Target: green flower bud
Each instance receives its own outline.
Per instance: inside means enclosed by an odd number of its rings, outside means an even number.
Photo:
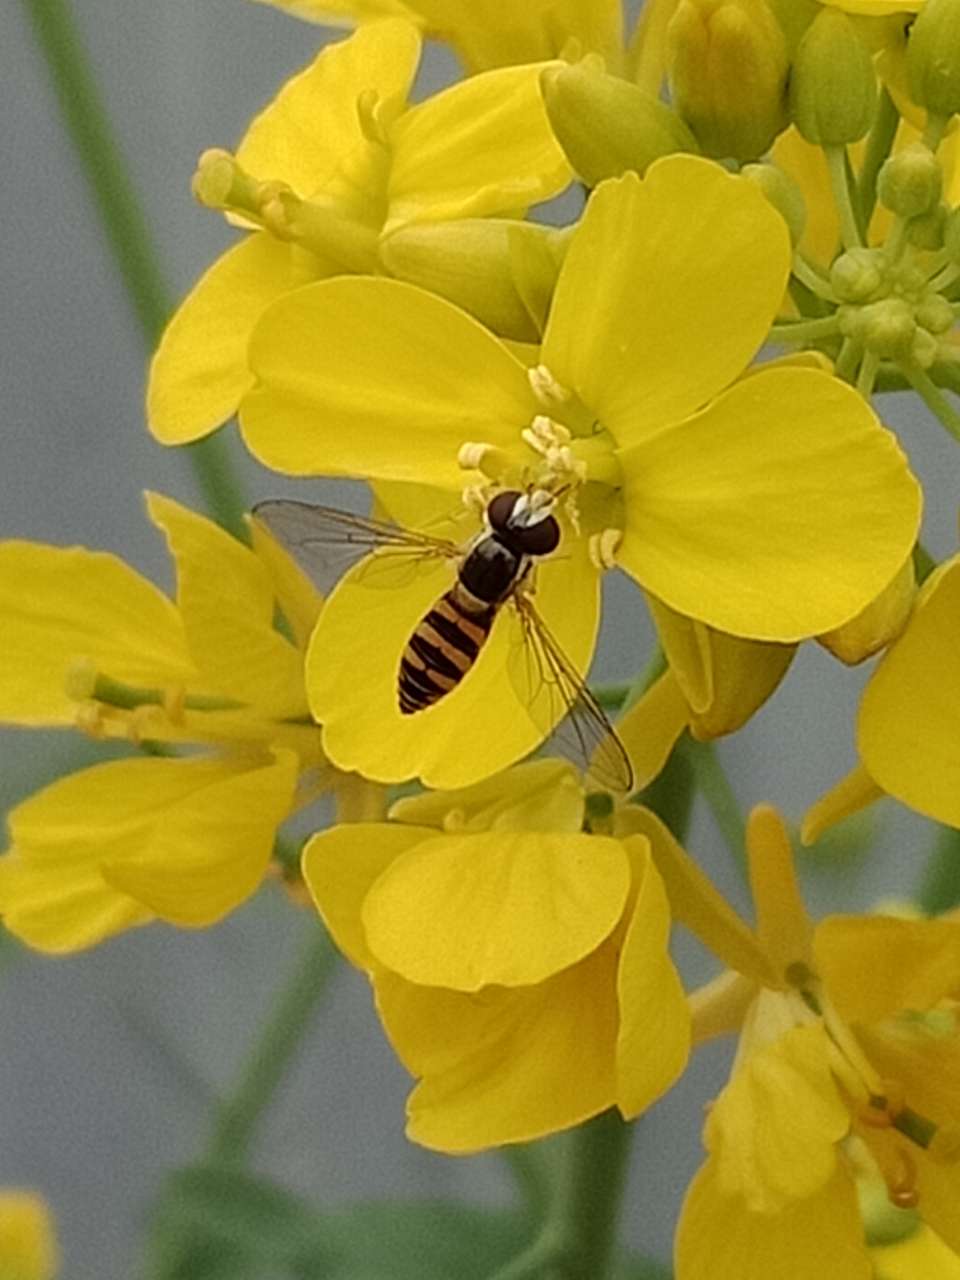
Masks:
[[[680,0],[667,29],[667,67],[673,102],[689,124],[706,154],[714,157],[753,161],[763,154],[786,124],[785,95],[788,61],[786,38],[766,0]]]
[[[791,57],[807,28],[820,10],[820,4],[815,0],[768,0],[769,6],[784,32],[787,42],[788,52]]]
[[[863,343],[883,359],[912,358],[912,349],[917,332],[914,310],[904,299],[888,298],[861,308],[859,322],[859,334]]]
[[[837,258],[831,267],[830,280],[834,293],[841,302],[862,304],[878,294],[886,288],[886,261],[880,249],[855,248],[844,253]]]
[[[911,28],[907,44],[907,70],[911,96],[916,103],[936,116],[949,116],[960,111],[960,0],[927,0]]]
[[[948,209],[944,204],[940,203],[931,210],[912,219],[908,224],[907,233],[909,242],[917,248],[924,250],[935,252],[943,248]]]
[[[871,55],[862,42],[850,17],[840,9],[824,8],[809,27],[797,50],[790,79],[790,106],[792,117],[803,137],[814,145],[835,146],[850,144],[865,136],[872,122],[877,98],[877,84]]]
[[[380,241],[381,262],[394,277],[430,290],[466,310],[502,337],[519,341],[539,341],[568,238],[567,233],[551,227],[505,219],[466,219],[408,225]]]
[[[929,369],[935,362],[940,354],[940,344],[937,339],[925,329],[918,327],[911,344],[910,355],[911,362],[924,369]]]
[[[589,188],[603,180],[633,170],[642,175],[654,160],[670,153],[700,151],[695,138],[674,110],[632,83],[581,63],[575,66],[548,68],[541,76],[542,93],[553,131],[576,173]]]
[[[879,1178],[873,1179],[863,1178],[858,1185],[860,1206],[867,1242],[873,1247],[896,1244],[911,1237],[922,1227],[920,1216],[915,1210],[898,1208],[891,1203],[888,1187]]]
[[[931,292],[921,299],[914,310],[918,324],[925,330],[934,335],[939,335],[947,332],[953,327],[955,319],[952,305],[940,294]]]
[[[745,165],[741,171],[742,176],[759,187],[771,205],[780,213],[787,225],[792,244],[795,248],[802,237],[806,223],[806,207],[802,191],[796,181],[777,166],[765,162]]]
[[[878,178],[877,190],[880,201],[889,209],[903,218],[912,218],[930,211],[940,199],[943,181],[942,168],[935,155],[922,142],[915,142],[888,158],[881,168]]]

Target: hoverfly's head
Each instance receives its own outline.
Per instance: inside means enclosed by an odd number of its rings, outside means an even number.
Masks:
[[[529,492],[506,490],[496,495],[489,503],[486,510],[486,520],[492,532],[498,535],[514,549],[526,555],[544,556],[555,550],[560,540],[560,524],[552,513],[557,497],[545,489],[534,489]]]

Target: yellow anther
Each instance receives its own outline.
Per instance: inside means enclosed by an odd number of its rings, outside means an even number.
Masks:
[[[453,808],[444,815],[442,824],[445,831],[452,832],[458,832],[463,830],[466,825],[466,815],[463,809],[459,808]]]
[[[588,542],[588,553],[591,561],[598,570],[603,571],[616,567],[616,553],[622,541],[622,531],[618,529],[606,528],[599,533],[591,536]]]
[[[460,447],[457,457],[458,466],[464,470],[480,470],[483,459],[491,450],[491,445],[480,442],[466,442]]]
[[[527,372],[531,388],[542,405],[548,409],[561,406],[569,402],[572,397],[571,391],[559,383],[544,363],[539,365],[528,368]]]

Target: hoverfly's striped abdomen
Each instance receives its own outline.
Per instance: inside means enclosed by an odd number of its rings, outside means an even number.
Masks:
[[[418,625],[405,649],[400,663],[398,689],[400,710],[405,715],[428,708],[455,688],[473,665],[490,632],[497,611],[496,607],[473,600],[458,583],[439,599]]]

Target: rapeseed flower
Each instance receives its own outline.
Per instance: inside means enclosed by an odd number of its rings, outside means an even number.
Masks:
[[[626,1117],[637,1115],[670,1086],[686,1062],[690,1021],[682,988],[667,952],[669,917],[664,891],[644,835],[585,832],[585,793],[571,765],[550,759],[522,765],[470,788],[400,800],[393,808],[390,823],[342,825],[313,836],[303,854],[303,876],[336,943],[372,983],[379,1014],[396,1052],[418,1082],[408,1102],[408,1135],[426,1146],[453,1153],[532,1139],[573,1125],[616,1104]]]
[[[472,0],[468,6],[457,0],[262,0],[276,7],[311,21],[324,23],[363,22],[389,16],[399,16],[419,25],[428,36],[451,43],[469,72],[563,56],[600,53],[612,68],[622,59],[623,21],[621,0],[527,0],[521,7],[508,0]]]
[[[858,716],[857,737],[860,764],[811,808],[804,823],[804,840],[811,840],[832,824],[888,793],[927,816],[954,827],[960,827],[960,678],[957,668],[955,643],[960,612],[960,555],[941,564],[923,584],[908,627],[882,658],[865,689]]]
[[[209,267],[170,321],[151,366],[147,398],[148,423],[161,443],[182,444],[205,436],[232,415],[252,380],[246,361],[247,340],[257,320],[270,302],[306,283],[345,272],[380,272],[379,237],[420,221],[521,214],[531,204],[556,193],[568,183],[571,173],[551,132],[539,90],[539,67],[501,69],[456,85],[415,106],[406,101],[420,56],[420,38],[411,23],[398,19],[370,24],[348,39],[328,47],[288,83],[252,123],[234,156],[218,150],[202,156],[194,187],[199,197],[251,232]]]
[[[739,1045],[730,1080],[712,1105],[704,1132],[709,1157],[689,1188],[679,1222],[675,1261],[678,1280],[710,1275],[720,1280],[756,1280],[774,1273],[796,1280],[816,1280],[828,1264],[832,1274],[868,1279],[873,1272],[857,1195],[858,1180],[880,1179],[894,1205],[914,1208],[952,1249],[960,1242],[956,1207],[960,1190],[960,1100],[956,1088],[960,1058],[956,995],[960,981],[960,925],[945,921],[835,915],[813,926],[800,900],[787,832],[774,809],[759,807],[748,823],[748,848],[759,945],[768,973],[728,945],[730,908],[704,884],[702,875],[676,845],[663,869],[676,918],[684,918],[684,889],[701,910],[691,927],[731,965],[731,972],[692,997],[695,1039],[740,1027]]]
[[[598,565],[618,566],[674,611],[740,638],[788,644],[846,622],[886,587],[908,556],[918,526],[920,494],[892,437],[854,391],[816,369],[781,365],[740,377],[763,341],[782,298],[791,253],[783,222],[752,185],[699,158],[676,156],[657,161],[642,182],[633,175],[599,185],[568,246],[536,365],[526,368],[502,342],[448,302],[396,281],[345,278],[312,284],[272,305],[254,332],[249,359],[258,383],[240,407],[241,430],[249,447],[266,464],[284,471],[429,485],[456,495],[467,471],[488,487],[537,485],[559,495],[565,535],[559,555],[538,574],[536,604],[579,671],[590,661],[597,616]],[[404,591],[371,590],[354,574],[333,593],[323,613],[308,666],[311,707],[325,727],[325,748],[336,763],[388,782],[420,772],[432,786],[463,785],[510,763],[538,741],[502,676],[511,623],[494,630],[486,678],[477,670],[434,709],[402,718],[391,683],[410,630],[451,579],[441,566]],[[453,747],[463,723],[489,726],[491,747],[471,762]]]
[[[252,551],[206,520],[167,498],[148,495],[149,515],[166,536],[177,570],[176,603],[113,555],[16,541],[0,543],[0,611],[5,646],[0,671],[0,718],[18,725],[77,727],[102,738],[160,745],[164,754],[113,760],[62,778],[16,806],[9,815],[10,850],[0,861],[0,911],[9,930],[33,946],[52,951],[71,951],[157,917],[182,926],[204,926],[222,917],[258,888],[272,856],[278,825],[318,786],[325,764],[305,700],[302,649],[319,609],[319,597],[285,554],[258,529]],[[273,627],[278,607],[295,640],[288,640]],[[168,754],[181,744],[204,748],[185,757]]]

